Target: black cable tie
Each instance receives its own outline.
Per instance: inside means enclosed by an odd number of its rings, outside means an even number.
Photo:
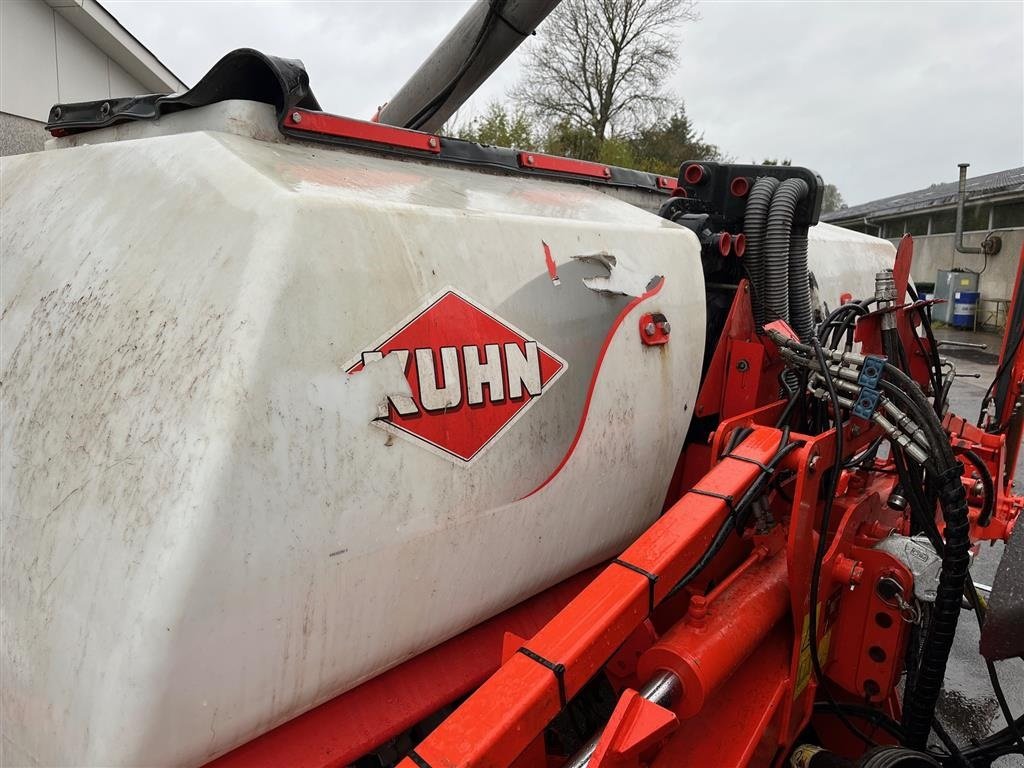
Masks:
[[[418,754],[415,750],[411,750],[407,756],[420,768],[431,768],[430,764]]]
[[[697,488],[693,488],[687,493],[691,493],[717,499],[723,501],[726,505],[734,522],[737,520],[737,510],[734,504],[734,497],[731,495],[726,495]]]
[[[647,578],[648,580],[649,604],[648,618],[652,616],[655,608],[655,586],[658,580],[658,576],[640,567],[616,558],[612,562],[626,568]]]
[[[763,473],[770,475],[774,473],[774,469],[755,459],[739,455],[733,453],[723,454],[722,459],[731,459],[755,465],[761,469]]]
[[[560,707],[564,709],[567,703],[564,679],[565,665],[560,663],[554,663],[525,647],[519,647],[518,652],[533,660],[552,671],[557,681],[559,693]]]

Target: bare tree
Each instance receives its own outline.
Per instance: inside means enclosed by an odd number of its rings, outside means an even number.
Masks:
[[[619,133],[631,131],[668,103],[661,86],[678,59],[676,29],[681,22],[698,18],[694,0],[564,0],[540,28],[537,39],[528,50],[524,78],[511,94],[515,100],[541,120],[587,128],[600,143],[611,131]]]

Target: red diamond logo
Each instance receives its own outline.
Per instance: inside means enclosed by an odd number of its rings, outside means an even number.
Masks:
[[[460,292],[449,287],[345,367],[348,374],[358,374],[366,364],[388,355],[397,355],[411,390],[411,396],[397,395],[388,397],[386,417],[382,412],[377,424],[461,463],[470,463],[510,428],[568,367],[565,361],[524,332],[512,326]]]

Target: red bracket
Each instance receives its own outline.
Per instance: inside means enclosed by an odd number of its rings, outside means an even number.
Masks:
[[[641,316],[639,323],[640,335],[643,344],[649,346],[657,346],[664,345],[668,343],[671,330],[670,324],[664,315],[659,313],[646,313]]]
[[[593,768],[633,768],[641,765],[641,754],[658,743],[678,727],[678,720],[675,714],[659,705],[643,698],[635,690],[627,689],[622,695],[596,747],[589,764]]]
[[[590,162],[529,152],[519,152],[518,157],[518,165],[524,168],[577,175],[607,180],[611,178],[611,167]]]
[[[346,138],[351,140],[439,154],[441,150],[441,139],[431,134],[399,128],[393,126],[300,109],[295,109],[284,118],[284,127],[294,131]]]

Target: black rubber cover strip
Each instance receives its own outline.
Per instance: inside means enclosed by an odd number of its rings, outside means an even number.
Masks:
[[[687,492],[690,493],[717,499],[723,501],[726,505],[734,521],[737,515],[737,511],[734,504],[734,497],[731,495],[726,495],[697,488],[693,488]]]
[[[564,680],[565,665],[560,663],[554,663],[525,647],[520,647],[517,651],[552,671],[558,683],[560,706],[564,708],[567,702]]]
[[[411,750],[407,756],[420,768],[432,768],[428,762],[419,755],[415,750]]]
[[[642,575],[648,579],[649,603],[648,617],[652,616],[655,608],[655,586],[659,578],[658,576],[640,567],[617,558],[612,561],[612,562],[623,567]]]
[[[261,102],[274,106],[280,124],[282,117],[296,107],[318,111],[322,108],[310,89],[308,76],[301,61],[269,56],[252,49],[243,48],[232,51],[219,60],[195,86],[181,94],[156,94],[79,103],[57,104],[51,109],[46,127],[48,131],[60,130],[65,135],[131,121],[156,119],[162,115],[233,99]]]

